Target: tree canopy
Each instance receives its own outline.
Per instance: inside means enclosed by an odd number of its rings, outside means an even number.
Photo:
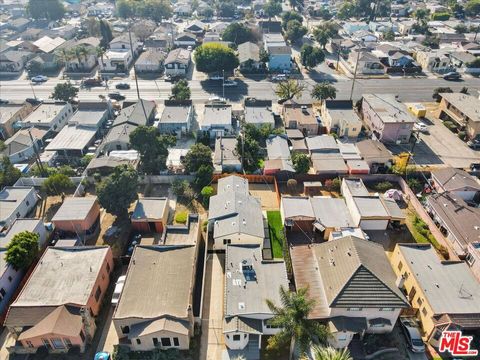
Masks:
[[[194,173],[198,171],[202,165],[208,166],[213,168],[212,153],[211,149],[207,146],[201,143],[197,143],[192,146],[182,161],[186,171],[190,173]]]
[[[43,183],[42,188],[46,193],[48,195],[52,196],[56,196],[61,195],[74,187],[74,185],[70,178],[66,175],[58,173],[49,176]]]
[[[293,43],[296,42],[302,38],[307,32],[308,31],[306,27],[302,25],[301,21],[296,20],[292,20],[287,23],[287,26],[285,34],[287,39]]]
[[[243,167],[245,171],[250,173],[254,172],[259,169],[259,164],[263,157],[261,153],[261,149],[259,143],[253,138],[247,135],[243,136],[245,137],[238,136],[237,141],[236,152],[242,157]]]
[[[101,205],[108,213],[119,216],[127,216],[129,206],[138,198],[137,190],[138,184],[138,173],[131,167],[125,165],[116,167],[113,174],[112,174],[97,185],[96,190],[99,201]]]
[[[338,30],[334,22],[330,21],[326,21],[314,29],[313,34],[318,43],[324,48],[328,42],[331,38],[338,34]]]
[[[270,18],[274,17],[281,14],[282,10],[282,7],[281,2],[276,1],[272,0],[269,0],[268,2],[264,4],[263,9],[265,15]]]
[[[289,21],[296,20],[302,23],[303,23],[303,17],[298,12],[292,11],[287,11],[282,14],[282,26],[285,31],[287,29],[287,25]]]
[[[168,148],[175,145],[176,141],[175,137],[170,135],[159,135],[157,128],[149,126],[138,126],[130,135],[130,143],[133,149],[137,150],[139,152],[141,161],[141,170],[148,174],[157,174],[162,170],[166,169],[166,160],[168,156]]]
[[[286,102],[284,101],[292,100],[294,97],[299,98],[301,97],[302,93],[305,89],[305,85],[304,85],[297,80],[289,79],[290,80],[283,81],[277,84],[275,91],[276,95],[279,97],[281,102]]]
[[[302,65],[306,67],[307,68],[312,68],[323,62],[325,58],[324,52],[320,49],[307,44],[306,44],[302,46],[300,56]]]
[[[241,23],[235,22],[227,26],[222,35],[222,40],[231,42],[237,45],[250,41],[254,40],[254,36],[252,30],[248,27]]]
[[[191,95],[191,91],[189,87],[188,82],[186,79],[182,79],[178,81],[177,81],[172,88],[172,92],[171,99],[180,100],[189,100]]]
[[[54,90],[51,96],[52,99],[63,101],[69,101],[77,95],[79,91],[79,89],[73,85],[70,81],[68,81],[64,83],[58,83],[54,88]]]
[[[39,251],[39,234],[27,231],[23,231],[14,235],[7,247],[6,255],[5,260],[10,264],[17,270],[25,270],[30,266],[37,256]]]
[[[14,185],[21,176],[21,171],[15,167],[13,165],[10,160],[8,156],[2,156],[0,162],[0,188],[3,188],[5,186],[10,186]]]
[[[172,8],[170,2],[166,0],[117,0],[116,5],[117,12],[120,17],[125,18],[138,17],[151,19],[155,21],[159,22],[163,19],[171,17],[172,13]]]
[[[324,83],[316,84],[314,87],[312,91],[312,97],[316,99],[321,101],[329,99],[335,99],[336,97],[336,89],[334,86],[327,82],[322,82]]]
[[[434,98],[436,102],[440,102],[441,100],[441,93],[453,93],[453,90],[449,87],[438,87],[434,89],[432,97]]]
[[[348,348],[340,349],[336,349],[332,347],[328,346],[329,347],[322,347],[316,346],[314,349],[314,355],[313,359],[316,360],[353,360],[353,358],[350,354]]]
[[[224,71],[229,72],[234,70],[239,64],[238,58],[234,51],[225,45],[217,43],[208,43],[202,45],[196,49],[194,56],[196,66],[198,71],[206,73],[211,73]]]
[[[40,19],[57,20],[63,18],[65,11],[63,4],[60,0],[29,0],[27,6],[27,11],[33,19]]]
[[[216,3],[218,4],[217,8],[219,17],[220,16],[229,18],[235,16],[236,6],[233,2],[225,1]]]
[[[293,166],[297,174],[307,174],[310,168],[310,160],[308,155],[304,153],[298,152],[293,152],[292,157]]]
[[[480,0],[468,0],[468,1],[465,5],[465,10],[468,15],[472,16],[476,16],[480,14]]]

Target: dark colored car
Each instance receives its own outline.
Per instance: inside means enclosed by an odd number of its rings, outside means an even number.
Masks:
[[[461,74],[457,72],[450,72],[446,74],[443,77],[444,80],[457,80],[461,79]]]
[[[0,100],[0,104],[8,104],[9,102],[9,100],[1,99]]]
[[[467,145],[468,147],[474,150],[476,150],[480,149],[480,140],[474,139],[469,141],[468,140]]]
[[[24,100],[32,105],[38,105],[44,102],[43,101],[43,100],[36,98],[27,98]]]
[[[130,85],[127,83],[124,82],[116,84],[115,88],[118,89],[130,89]]]
[[[88,87],[101,86],[103,85],[103,81],[100,79],[92,78],[87,79],[83,80],[82,85]]]
[[[113,93],[109,93],[108,96],[111,99],[117,100],[118,101],[125,100],[126,97],[122,94],[118,92],[111,92]]]

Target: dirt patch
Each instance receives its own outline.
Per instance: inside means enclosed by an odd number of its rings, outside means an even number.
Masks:
[[[62,196],[51,196],[41,195],[42,199],[38,202],[35,211],[35,216],[44,220],[44,222],[50,222],[51,220],[63,203]],[[70,194],[65,197],[71,196]]]
[[[255,184],[251,183],[253,184],[249,184],[249,191],[251,195],[260,199],[262,206],[262,210],[278,210],[279,206],[277,198],[277,195],[275,191],[274,184]]]

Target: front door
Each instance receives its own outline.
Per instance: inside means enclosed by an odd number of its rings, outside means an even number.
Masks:
[[[154,338],[151,340],[153,340],[153,344],[156,348],[159,344],[158,338]]]

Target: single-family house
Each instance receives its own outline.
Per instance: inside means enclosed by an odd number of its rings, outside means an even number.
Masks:
[[[109,118],[109,111],[107,108],[107,104],[95,102],[91,103],[82,101],[78,106],[78,109],[68,121],[68,125],[74,125],[83,127],[92,128],[97,130],[97,133],[104,126],[106,122]]]
[[[357,138],[362,128],[362,123],[356,112],[354,110],[352,101],[346,100],[325,100],[322,104],[321,112],[323,124],[330,133],[336,133],[337,135],[342,137]]]
[[[109,49],[103,54],[99,60],[99,66],[101,71],[103,72],[126,73],[129,69],[134,59],[133,59],[131,51],[128,49]]]
[[[280,288],[288,289],[288,280],[284,261],[266,261],[262,259],[262,247],[257,244],[233,244],[227,246],[225,260],[225,301],[223,315],[223,335],[229,358],[234,358],[238,355],[248,354],[248,359],[259,359],[262,340],[262,335],[272,335],[278,333],[280,329],[270,325],[269,321],[274,315],[267,304],[266,298],[276,305],[281,305]]]
[[[287,139],[285,135],[270,135],[266,141],[267,155],[268,159],[264,163],[264,175],[271,175],[284,172],[291,173],[295,173],[295,169],[293,167],[293,163],[291,158],[290,151]]]
[[[215,142],[215,149],[213,159],[213,164],[215,173],[234,173],[242,171],[242,164],[240,160],[240,157],[236,150],[238,141],[236,137],[229,137],[217,136]]]
[[[71,348],[76,347],[83,353],[95,334],[96,329],[95,318],[99,314],[103,298],[108,288],[110,280],[110,274],[114,266],[112,252],[109,246],[84,246],[80,247],[49,247],[43,254],[21,292],[9,308],[4,324],[16,340],[15,344],[8,348],[9,352],[21,354],[35,354],[39,348],[46,348],[49,353],[67,353]]]
[[[8,22],[8,28],[9,28],[17,32],[21,32],[26,30],[28,26],[31,22],[32,21],[28,19],[23,17],[21,17],[14,19],[10,19]]]
[[[309,288],[308,299],[315,299],[315,304],[309,316],[313,320],[326,321],[331,334],[329,341],[330,345],[339,349],[347,347],[355,335],[362,337],[366,334],[383,334],[391,332],[402,310],[410,307],[407,300],[396,284],[396,277],[389,262],[382,246],[373,242],[353,236],[348,236],[320,244],[293,246],[290,250],[295,281],[298,288]]]
[[[191,100],[165,100],[165,104],[164,109],[158,121],[158,128],[161,134],[175,134],[179,137],[188,133],[191,129],[193,118],[193,108]]]
[[[178,2],[180,3],[176,3],[173,9],[173,13],[178,16],[185,16],[183,17],[191,16],[192,14],[192,8],[190,3],[184,2]]]
[[[263,246],[265,235],[264,220],[260,200],[239,189],[236,185],[226,188],[233,181],[232,177],[237,177],[232,175],[218,180],[218,189],[228,189],[225,191],[217,191],[217,194],[211,197],[209,204],[208,227],[213,237],[213,249],[225,249],[227,244],[257,244]],[[237,180],[241,183],[247,180]]]
[[[121,166],[125,165],[137,169],[140,161],[140,158],[137,151],[135,150],[119,151],[115,150],[106,155],[101,156],[93,158],[89,163],[86,169],[88,175],[91,176],[96,173],[100,173],[102,176],[106,176],[110,175],[114,171],[117,166]]]
[[[23,70],[26,63],[33,55],[32,53],[26,51],[16,50],[9,50],[0,53],[0,73],[18,73]]]
[[[369,166],[372,173],[376,173],[381,170],[385,170],[392,164],[393,158],[392,154],[385,146],[382,142],[370,139],[366,139],[356,143],[356,147],[357,147],[362,158]]]
[[[373,133],[378,140],[385,143],[409,143],[415,121],[415,118],[411,115],[405,105],[398,101],[394,94],[364,94],[363,97],[361,114],[365,123]]]
[[[459,51],[455,51],[450,53],[451,64],[455,67],[456,71],[460,72],[469,73],[480,73],[480,67],[476,66],[471,66],[470,64],[475,61],[476,57],[472,54],[467,52]]]
[[[284,45],[279,46],[273,45],[269,45],[266,49],[269,56],[269,61],[268,59],[267,65],[268,69],[272,71],[272,70],[276,71],[289,70],[292,68],[292,58],[291,60],[292,52],[290,46]]]
[[[250,124],[259,127],[265,125],[269,125],[274,128],[275,122],[274,115],[272,109],[272,100],[261,100],[253,98],[249,98],[244,100],[244,120],[246,124]]]
[[[163,63],[165,58],[165,54],[163,51],[156,49],[148,49],[140,55],[135,64],[135,68],[137,72],[144,73],[154,73],[163,71]]]
[[[11,137],[4,142],[5,148],[2,153],[3,155],[8,157],[13,164],[20,163],[28,163],[35,154],[35,152],[40,150],[41,146],[43,145],[43,141],[47,133],[45,130],[34,128],[29,129],[22,129],[17,132]]]
[[[240,70],[243,71],[254,69],[258,69],[262,66],[262,62],[260,60],[260,49],[258,45],[254,43],[250,42],[246,42],[238,45],[238,54]]]
[[[354,73],[356,68],[357,74],[372,75],[381,75],[385,73],[385,67],[378,58],[371,52],[364,49],[356,49],[358,50],[353,50],[348,54],[347,63],[350,72]]]
[[[227,137],[235,134],[233,125],[232,124],[232,106],[223,102],[214,102],[209,104],[205,104],[203,112],[199,119],[199,130],[205,133],[208,133],[211,139],[221,137]]]
[[[146,197],[138,199],[131,217],[132,228],[137,231],[144,233],[162,233],[167,223],[170,210],[169,201],[168,197]]]
[[[193,34],[199,35],[203,34],[206,28],[206,26],[203,22],[199,21],[194,21],[194,22],[185,27],[185,31],[187,31]]]
[[[192,48],[196,46],[197,42],[197,37],[193,34],[184,32],[177,35],[174,40],[174,45],[175,45],[182,48],[192,47]]]
[[[55,51],[55,49],[56,49],[66,41],[64,38],[58,37],[52,38],[48,36],[44,36],[32,43],[38,49],[37,52],[46,53],[51,53]]]
[[[92,127],[88,127],[71,124],[67,124],[51,141],[44,150],[49,151],[56,152],[59,157],[67,159],[76,158],[80,158],[88,152],[88,148],[94,143],[98,129]]]
[[[26,218],[35,207],[38,200],[37,194],[34,187],[5,186],[0,192],[0,226],[9,228],[18,218]]]
[[[76,40],[72,39],[64,43],[57,48],[59,53],[61,53],[65,50],[66,51],[70,51],[75,49],[79,47],[85,47],[88,53],[83,56],[76,57],[69,57],[64,60],[65,70],[66,72],[79,73],[89,73],[96,67],[97,63],[97,57],[96,50],[94,50],[100,46],[100,39],[96,37],[90,37]]]
[[[51,220],[57,232],[61,234],[61,237],[77,238],[81,241],[85,242],[85,240],[96,234],[100,228],[100,206],[96,196],[88,196],[86,197],[67,197],[64,201]]]
[[[424,71],[427,71],[440,73],[444,73],[452,70],[452,66],[451,61],[449,55],[451,51],[447,49],[443,49],[433,50],[428,49],[417,51],[416,56],[416,60],[420,65]]]
[[[333,136],[327,135],[318,135],[316,136],[311,136],[306,138],[306,143],[312,162],[313,169],[316,174],[331,175],[342,175],[348,173],[348,169],[340,152],[339,147]]]
[[[370,50],[374,49],[379,39],[379,37],[373,33],[367,30],[359,30],[350,35],[351,40],[354,42],[359,43],[363,46]]]
[[[139,53],[141,48],[142,48],[142,44],[135,35],[136,34],[131,34],[131,40],[128,33],[126,33],[116,37],[110,41],[109,45],[109,49],[113,51],[118,51],[127,50],[131,51],[133,46],[133,52],[135,57]]]
[[[16,123],[21,121],[35,109],[31,104],[27,103],[21,104],[13,104],[0,104],[0,139],[4,141],[10,137],[15,133],[15,127]]]
[[[156,349],[170,349],[189,350],[190,340],[194,334],[194,317],[193,312],[197,249],[197,245],[167,245],[157,246],[137,245],[134,249],[127,272],[124,286],[117,305],[113,315],[113,322],[119,341],[126,344],[131,350],[140,351],[150,351]]]
[[[398,278],[398,282],[404,290],[412,307],[416,311],[421,323],[422,330],[421,335],[434,346],[438,347],[440,338],[444,330],[451,330],[468,332],[480,329],[480,284],[468,267],[466,263],[459,261],[442,261],[431,244],[396,244],[391,259],[391,264]]]
[[[447,120],[452,121],[458,126],[460,130],[465,131],[468,139],[475,139],[480,133],[480,115],[478,111],[480,110],[480,99],[469,94],[457,93],[441,93],[441,100],[439,108],[439,118],[442,120]]]
[[[189,50],[178,48],[169,52],[164,62],[165,68],[165,75],[174,76],[186,76],[189,68],[190,62],[191,53]]]
[[[480,191],[480,184],[476,177],[471,175],[464,170],[450,167],[431,170],[431,184],[435,189],[437,193],[442,193],[449,192],[451,196],[459,197],[466,201],[471,201],[477,199]]]
[[[24,128],[29,128],[33,127],[38,129],[45,130],[50,133],[58,133],[67,123],[73,115],[73,109],[70,103],[58,102],[48,103],[44,102],[25,118],[18,123]]]
[[[480,283],[480,241],[478,242],[473,242],[468,244],[466,252],[465,261],[467,263],[475,277]]]
[[[305,136],[311,136],[319,134],[320,125],[319,121],[314,113],[312,104],[300,104],[293,101],[290,101],[283,104],[282,114],[285,125],[289,128],[298,129],[302,131]]]

